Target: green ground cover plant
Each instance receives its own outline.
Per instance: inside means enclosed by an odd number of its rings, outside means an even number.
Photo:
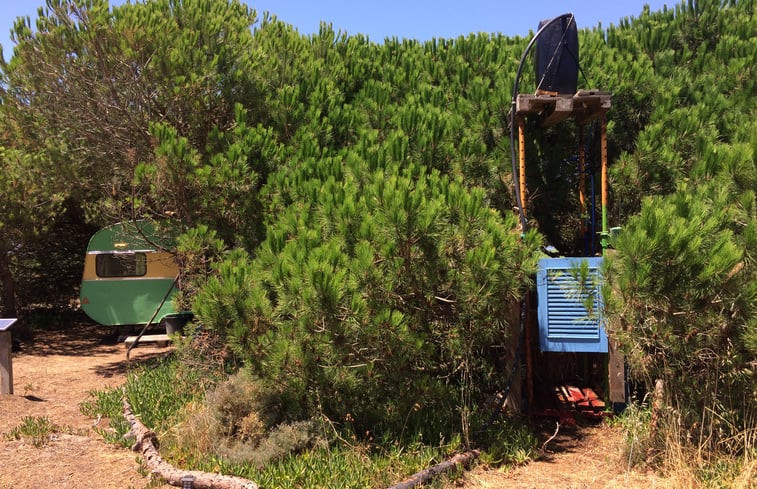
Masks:
[[[63,433],[70,430],[55,424],[46,416],[39,417],[25,416],[20,424],[3,435],[6,440],[14,440],[29,439],[34,447],[39,448],[46,446],[50,441],[50,437],[57,433]]]
[[[267,488],[324,487],[377,487],[390,485],[414,473],[444,460],[463,448],[460,437],[425,439],[420,433],[408,434],[402,444],[390,436],[367,439],[350,430],[337,430],[325,417],[307,422],[276,422],[282,419],[276,407],[265,403],[266,395],[247,373],[238,373],[228,377],[218,374],[214,382],[205,384],[206,391],[200,388],[175,389],[183,383],[178,356],[132,370],[124,387],[93,392],[90,399],[81,406],[86,415],[108,417],[108,426],[96,429],[108,442],[129,446],[129,440],[123,437],[130,429],[122,414],[122,396],[127,394],[137,416],[158,435],[163,456],[173,463],[199,470],[218,472],[246,477]],[[485,452],[484,459],[490,464],[521,463],[536,453],[536,441],[527,428],[513,421],[501,418],[487,434],[486,443],[496,448]],[[449,479],[446,475],[434,484],[442,484]],[[141,402],[136,399],[153,399],[157,402]],[[459,475],[454,472],[448,475],[453,479]]]

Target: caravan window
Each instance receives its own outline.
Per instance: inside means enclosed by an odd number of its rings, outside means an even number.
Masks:
[[[106,278],[113,277],[137,277],[146,275],[146,257],[145,253],[104,253],[96,255],[96,272],[97,276]]]

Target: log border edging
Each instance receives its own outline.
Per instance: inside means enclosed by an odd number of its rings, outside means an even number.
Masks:
[[[431,467],[418,472],[403,481],[393,485],[389,489],[410,489],[425,484],[438,475],[460,467],[467,467],[476,459],[480,456],[480,450],[471,450],[458,454],[447,460]]]
[[[156,447],[157,437],[155,433],[140,422],[133,413],[127,398],[124,395],[122,399],[124,416],[131,426],[130,430],[124,438],[133,438],[135,441],[131,449],[141,454],[151,472],[162,478],[170,485],[181,487],[181,478],[190,474],[194,478],[193,488],[198,489],[259,489],[258,485],[250,480],[238,477],[199,471],[190,471],[179,469],[168,463],[160,456]]]
[[[156,447],[157,437],[155,433],[143,425],[133,413],[127,398],[124,395],[122,399],[124,416],[129,423],[131,427],[125,438],[133,438],[135,441],[131,449],[141,454],[151,472],[166,480],[168,484],[181,487],[181,478],[190,475],[194,477],[194,489],[259,489],[258,485],[252,481],[239,477],[199,471],[190,471],[179,469],[162,459]],[[408,489],[425,484],[438,475],[460,467],[467,467],[480,456],[480,450],[469,450],[438,464],[418,472],[399,483],[392,485],[389,489]]]

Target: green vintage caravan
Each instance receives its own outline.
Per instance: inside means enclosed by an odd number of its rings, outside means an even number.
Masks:
[[[160,232],[152,221],[127,221],[105,227],[92,236],[87,249],[80,294],[81,307],[88,316],[101,325],[112,326],[148,324],[152,317],[155,325],[175,314],[172,298],[176,292],[175,281],[179,270],[173,255],[168,250],[174,249],[174,239]]]

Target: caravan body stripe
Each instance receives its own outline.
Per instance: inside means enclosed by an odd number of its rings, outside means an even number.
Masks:
[[[108,252],[90,252],[85,257],[85,265],[82,280],[87,281],[137,280],[162,279],[173,279],[178,273],[178,266],[172,254],[166,252],[144,251],[133,251],[137,253],[145,253],[147,260],[147,267],[146,274],[138,277],[99,277],[96,273],[96,256],[99,254],[105,254]],[[118,251],[117,254],[123,254],[129,252],[123,251]]]

